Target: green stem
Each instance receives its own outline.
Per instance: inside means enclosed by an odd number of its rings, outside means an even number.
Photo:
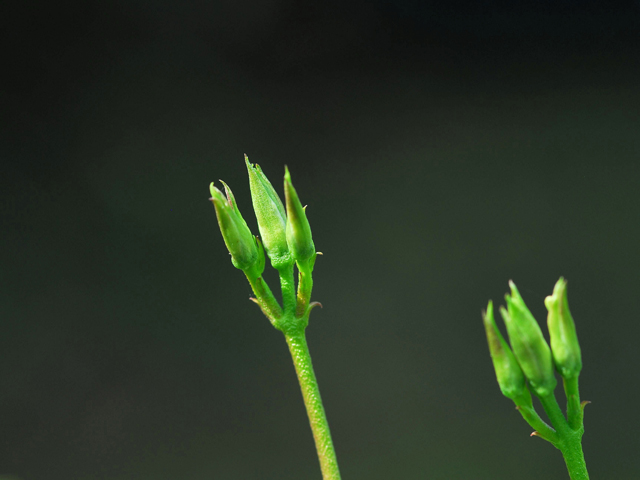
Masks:
[[[572,429],[578,429],[583,423],[583,409],[580,403],[580,399],[578,385],[578,375],[567,379],[563,379],[563,383],[567,400],[567,412],[568,422]]]
[[[564,457],[571,480],[589,480],[589,476],[587,470],[581,443],[581,435],[564,443],[563,445],[559,447]]]
[[[557,439],[556,432],[548,425],[543,421],[536,411],[533,405],[531,395],[528,389],[525,389],[525,392],[521,395],[513,399],[513,400],[517,407],[517,409],[530,426],[535,430],[534,434],[554,444],[556,443]]]
[[[324,409],[305,336],[304,329],[291,332],[286,332],[285,336],[293,361],[298,378],[314,439],[324,480],[341,480],[335,452],[328,423]]]
[[[582,436],[584,431],[582,424],[577,428],[572,428],[563,415],[553,392],[545,396],[538,396],[547,414],[559,437],[557,443],[553,444],[562,452],[571,480],[589,480],[589,476],[587,470],[581,443]]]
[[[568,424],[553,392],[543,396],[537,395],[541,403],[554,428],[560,436],[564,436],[570,429]]]
[[[296,317],[300,317],[304,315],[309,305],[313,282],[311,271],[306,265],[305,268],[299,268],[296,313],[295,312]]]
[[[291,263],[279,268],[278,271],[280,277],[282,297],[284,313],[286,317],[294,314],[296,306],[296,291],[294,279],[294,265],[292,261]]]
[[[245,273],[247,278],[256,297],[254,300],[260,307],[263,312],[272,323],[273,323],[284,314],[282,310],[267,284],[262,277],[254,277]]]

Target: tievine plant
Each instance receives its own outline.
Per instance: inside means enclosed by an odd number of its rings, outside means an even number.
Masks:
[[[284,334],[294,363],[314,438],[324,480],[340,480],[340,475],[335,452],[305,336],[311,310],[320,303],[310,302],[313,269],[317,255],[305,211],[291,182],[289,171],[285,166],[284,187],[286,209],[277,193],[258,165],[251,165],[245,155],[253,206],[256,215],[261,238],[254,236],[240,213],[231,189],[223,182],[225,194],[211,184],[211,197],[224,241],[231,255],[232,264],[244,272],[255,295],[251,300],[257,303],[273,326]],[[513,400],[522,416],[535,430],[532,434],[548,441],[562,452],[571,480],[589,480],[581,444],[583,432],[583,409],[588,402],[579,402],[578,377],[582,367],[581,354],[575,327],[568,305],[565,280],[561,277],[556,284],[553,293],[545,299],[551,348],[547,343],[536,320],[526,306],[515,285],[510,281],[511,293],[506,295],[507,308],[501,307],[500,312],[506,325],[511,347],[504,339],[496,325],[491,300],[482,316],[498,383],[503,394]],[[265,253],[280,276],[282,306],[275,298],[263,277],[266,262]],[[562,378],[567,400],[567,416],[563,414],[554,393],[557,384],[554,367]],[[538,397],[551,423],[545,423],[534,408],[530,391]],[[295,266],[298,272],[297,287],[294,276]]]
[[[232,264],[244,272],[255,295],[252,300],[258,304],[273,326],[284,334],[292,357],[312,430],[324,480],[340,480],[340,475],[334,448],[305,336],[311,310],[320,303],[310,301],[312,286],[312,272],[317,255],[305,211],[292,184],[289,172],[285,166],[284,187],[286,209],[277,193],[258,165],[251,165],[245,154],[245,162],[248,170],[253,207],[256,215],[261,238],[253,236],[239,211],[233,193],[223,181],[225,195],[211,183],[211,197],[224,241],[231,255]],[[282,298],[282,306],[276,299],[262,276],[265,266],[265,252],[280,278]],[[298,271],[297,290],[294,278],[294,264]]]
[[[510,281],[511,295],[505,295],[507,308],[501,307],[500,312],[506,326],[511,348],[504,339],[497,327],[494,319],[492,302],[490,300],[483,318],[490,351],[500,389],[505,396],[513,400],[522,416],[534,430],[532,434],[548,441],[562,452],[571,480],[589,480],[584,458],[581,441],[584,432],[583,413],[587,401],[579,402],[578,377],[582,367],[581,354],[573,319],[569,310],[566,290],[567,282],[561,277],[556,284],[552,295],[546,297],[545,304],[548,311],[548,325],[551,348],[547,343],[537,322],[525,304],[514,283]],[[563,414],[554,393],[557,384],[554,367],[562,378],[567,401],[567,416]],[[533,405],[530,390],[537,396],[552,425],[551,427],[541,419]]]

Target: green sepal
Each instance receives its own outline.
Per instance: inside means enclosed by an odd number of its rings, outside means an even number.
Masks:
[[[282,202],[271,184],[258,165],[250,164],[245,154],[245,160],[249,176],[252,201],[257,220],[261,238],[266,252],[269,257],[274,268],[279,269],[291,263],[292,259],[286,239],[286,213]]]
[[[258,249],[258,261],[249,269],[245,270],[245,274],[249,277],[256,278],[261,277],[264,271],[266,261],[264,248],[262,243],[259,238],[254,236],[255,241]]]
[[[557,384],[550,349],[543,335],[539,325],[525,304],[514,283],[510,281],[511,295],[506,294],[507,309],[501,308],[500,311],[506,325],[511,346],[514,354],[533,390],[539,396],[545,396],[553,392]]]
[[[563,378],[567,379],[579,375],[582,367],[581,352],[573,319],[569,309],[566,287],[568,282],[561,277],[557,282],[554,288],[552,295],[546,297],[545,302],[548,312],[548,325],[552,355],[557,370]]]
[[[305,207],[302,206],[296,191],[292,184],[290,174],[288,169],[285,165],[284,185],[286,208],[286,237],[289,248],[297,264],[299,269],[308,269],[309,262],[316,254],[309,223],[306,214]]]
[[[522,395],[513,399],[517,409],[528,424],[535,430],[531,435],[547,440],[555,446],[558,441],[558,437],[554,429],[545,422],[541,418],[536,411],[533,405],[531,394],[526,386]]]
[[[490,352],[499,386],[504,396],[511,399],[515,399],[522,396],[526,388],[526,381],[522,370],[510,348],[497,327],[494,317],[493,310],[493,302],[489,301],[486,312],[483,312],[483,320]]]
[[[210,186],[211,200],[214,206],[220,229],[226,246],[232,257],[232,265],[244,271],[260,272],[256,274],[260,276],[264,268],[264,252],[257,239],[253,236],[238,209],[231,189],[223,182],[226,195],[216,188],[212,182]]]

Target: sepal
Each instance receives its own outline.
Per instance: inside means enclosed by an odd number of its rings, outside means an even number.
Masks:
[[[582,367],[581,352],[573,319],[569,310],[566,287],[568,282],[561,277],[555,285],[552,295],[546,297],[545,302],[548,312],[548,326],[550,337],[551,349],[556,369],[561,375],[565,379],[579,375]]]
[[[309,269],[309,265],[315,258],[316,253],[313,241],[310,226],[306,214],[305,207],[303,207],[299,199],[296,191],[292,184],[289,169],[285,167],[284,185],[286,209],[286,237],[289,248],[300,270]]]
[[[226,246],[231,255],[233,266],[244,271],[256,271],[260,269],[260,264],[264,270],[264,253],[256,238],[251,233],[238,209],[231,189],[223,182],[226,195],[216,188],[212,182],[210,186],[211,200],[214,206],[219,226]]]
[[[250,164],[245,154],[245,162],[248,170],[253,207],[255,212],[261,237],[266,253],[269,257],[274,268],[279,269],[291,263],[292,259],[286,237],[286,213],[282,202],[271,184],[258,165]]]
[[[545,396],[553,392],[557,384],[550,349],[537,322],[525,304],[514,283],[510,281],[511,295],[506,294],[507,309],[501,308],[500,311],[506,325],[511,346],[514,354],[533,390],[538,396]]]
[[[503,394],[510,399],[514,399],[523,395],[526,385],[524,374],[514,355],[496,325],[493,312],[493,303],[489,301],[487,309],[483,314],[483,321],[488,342],[490,352],[499,386]]]

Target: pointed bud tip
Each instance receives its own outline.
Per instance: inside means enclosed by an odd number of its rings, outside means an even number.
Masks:
[[[510,321],[511,319],[511,317],[509,315],[507,308],[503,307],[505,306],[500,306],[499,309],[499,311],[506,325]]]
[[[511,297],[516,298],[521,298],[521,296],[518,289],[513,281],[514,280],[509,280],[509,285],[511,292]]]
[[[225,201],[225,195],[216,187],[215,187],[213,181],[210,186],[210,189],[211,197],[209,200],[213,202],[215,204],[218,202],[223,204],[227,203]]]
[[[554,287],[554,290],[563,291],[565,290],[568,282],[561,276],[556,283]]]
[[[492,300],[489,300],[486,309],[484,309],[482,310],[482,314],[483,318],[493,316],[493,304]]]

